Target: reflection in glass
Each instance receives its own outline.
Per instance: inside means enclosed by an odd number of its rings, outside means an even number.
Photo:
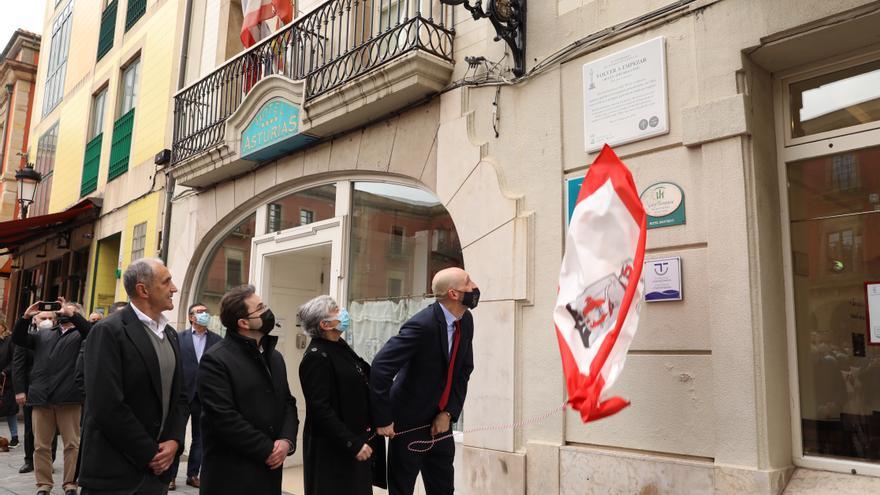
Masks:
[[[267,233],[275,232],[308,224],[314,222],[333,218],[335,214],[336,184],[330,184],[298,192],[268,204],[267,219]]]
[[[225,330],[220,323],[219,316],[219,306],[220,300],[226,291],[233,287],[246,283],[249,279],[251,243],[255,233],[256,213],[250,215],[227,234],[213,249],[208,256],[208,262],[202,270],[193,301],[203,303],[213,317],[208,328],[225,336]]]
[[[792,124],[792,137],[801,137],[874,121],[880,120],[880,61],[877,61],[792,84],[790,88],[790,104]]]
[[[461,248],[452,219],[438,199],[431,194],[415,188],[393,184],[364,182],[354,184],[352,203],[352,219],[349,292],[352,329],[349,338],[358,354],[370,361],[389,337],[397,333],[401,324],[418,311],[432,302],[430,283],[435,273],[444,268],[463,265]]]
[[[880,347],[868,345],[865,300],[865,282],[880,280],[880,211],[876,198],[880,190],[880,156],[875,149],[788,164],[790,188],[791,232],[799,383],[804,454],[850,458],[874,462],[880,461],[880,367]],[[841,173],[840,164],[849,170]]]

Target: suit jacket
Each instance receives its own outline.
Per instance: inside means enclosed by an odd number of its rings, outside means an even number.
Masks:
[[[398,334],[389,339],[373,360],[371,370],[371,405],[376,426],[385,426],[394,422],[396,431],[429,423],[439,412],[439,403],[445,386],[449,363],[449,350],[446,318],[438,302],[420,311],[404,324]],[[445,410],[451,414],[453,422],[457,420],[464,404],[470,375],[473,370],[473,317],[467,310],[461,319],[461,333],[459,347],[453,370],[453,381],[448,402]]]
[[[86,401],[83,412],[81,451],[80,485],[93,490],[133,490],[140,484],[145,476],[152,473],[148,466],[158,449],[158,444],[168,440],[177,440],[179,447],[176,457],[183,451],[188,405],[184,391],[178,339],[176,331],[168,325],[164,330],[165,338],[169,339],[177,359],[177,363],[171,390],[171,399],[164,426],[160,431],[162,416],[161,382],[158,357],[145,328],[129,304],[94,325],[86,341],[83,360]],[[158,477],[166,483],[170,482],[171,471],[167,470]]]
[[[290,392],[284,359],[275,348],[277,337],[265,336],[262,340],[263,353],[259,351],[255,340],[242,336],[236,331],[227,331],[224,339],[203,355],[199,368],[198,393],[202,406],[202,439],[204,452],[200,476],[200,493],[212,495],[248,495],[277,494],[281,493],[282,469],[270,470],[265,461],[272,452],[276,440],[287,438],[295,448],[299,421],[295,399]]]
[[[199,364],[195,350],[193,335],[193,329],[189,328],[179,334],[180,347],[183,370],[184,387],[186,395],[191,403],[197,394],[197,376]],[[220,336],[214,332],[207,330],[205,348],[202,356],[214,345],[222,340]]]

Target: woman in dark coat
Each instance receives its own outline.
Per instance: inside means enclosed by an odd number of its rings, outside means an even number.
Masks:
[[[303,434],[305,495],[372,495],[372,484],[384,487],[384,437],[374,437],[371,428],[369,394],[369,365],[355,353],[342,337],[350,322],[347,311],[341,310],[331,296],[324,295],[311,300],[301,307],[298,314],[303,330],[312,338],[298,369],[306,403],[306,418]]]

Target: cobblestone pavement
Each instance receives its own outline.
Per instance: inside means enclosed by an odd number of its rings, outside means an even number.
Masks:
[[[36,490],[34,472],[19,475],[18,471],[24,461],[24,450],[23,443],[16,448],[12,448],[6,453],[0,452],[0,495],[32,495]],[[186,462],[182,461],[180,465],[176,491],[169,493],[190,494],[198,494],[198,489],[185,485]],[[53,490],[52,494],[63,494],[61,483],[61,478],[63,467],[60,444],[58,456],[53,466],[55,471],[53,475],[56,485]],[[0,436],[10,438],[8,427],[4,418],[0,418]],[[21,441],[23,430],[23,423],[19,417],[19,432]]]

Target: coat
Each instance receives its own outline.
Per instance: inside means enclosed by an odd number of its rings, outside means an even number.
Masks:
[[[18,346],[31,350],[33,354],[33,364],[29,376],[30,383],[27,388],[27,406],[50,406],[82,404],[83,392],[75,381],[75,369],[81,343],[89,333],[91,324],[76,312],[70,320],[75,326],[63,334],[58,326],[49,330],[40,330],[34,333],[29,333],[30,319],[19,318],[13,330],[13,342]]]
[[[169,339],[177,359],[176,368],[171,389],[171,397],[164,426],[161,422],[163,418],[159,361],[147,331],[129,304],[95,324],[86,341],[83,358],[86,399],[83,411],[83,423],[80,449],[81,461],[79,480],[81,486],[94,490],[134,490],[151,472],[148,465],[158,450],[158,444],[170,440],[178,441],[178,457],[183,450],[185,429],[189,413],[186,398],[183,392],[179,345],[176,331],[168,325],[164,330],[165,338]],[[158,477],[167,484],[171,479],[171,471],[167,470]]]
[[[370,366],[353,351],[343,339],[335,342],[321,338],[313,338],[308,346],[299,368],[300,379],[306,402],[306,417],[303,435],[305,495],[372,495],[372,483],[384,487],[385,459],[384,438],[376,436],[370,444],[374,454],[369,461],[358,461],[355,457],[373,434],[369,402],[369,380]]]
[[[4,418],[18,413],[19,408],[15,398],[15,393],[13,373],[13,359],[15,347],[11,339],[11,335],[7,335],[7,337],[0,339],[0,418]]]
[[[188,400],[192,402],[196,396],[197,388],[196,382],[199,363],[195,350],[192,327],[178,334],[180,338],[181,358],[183,367],[184,387]],[[207,330],[205,347],[203,355],[214,345],[222,340],[220,336],[214,332]]]
[[[200,476],[200,493],[211,495],[268,495],[281,493],[282,469],[270,470],[265,461],[273,451],[275,440],[287,439],[295,449],[299,422],[295,400],[290,392],[284,359],[275,348],[277,337],[264,336],[261,343],[263,350],[261,354],[255,340],[242,336],[236,331],[227,331],[225,338],[204,354],[200,363],[197,382],[199,399],[202,405],[201,425],[202,429],[203,459]]]
[[[402,325],[399,333],[389,339],[373,360],[371,370],[371,405],[376,426],[386,426],[394,422],[396,431],[423,425],[430,423],[440,411],[439,404],[445,386],[449,363],[449,354],[447,325],[443,311],[438,301],[423,309]],[[453,380],[447,405],[445,410],[450,413],[453,422],[457,420],[464,404],[470,375],[473,370],[473,317],[467,310],[461,319],[461,334],[453,372]]]

